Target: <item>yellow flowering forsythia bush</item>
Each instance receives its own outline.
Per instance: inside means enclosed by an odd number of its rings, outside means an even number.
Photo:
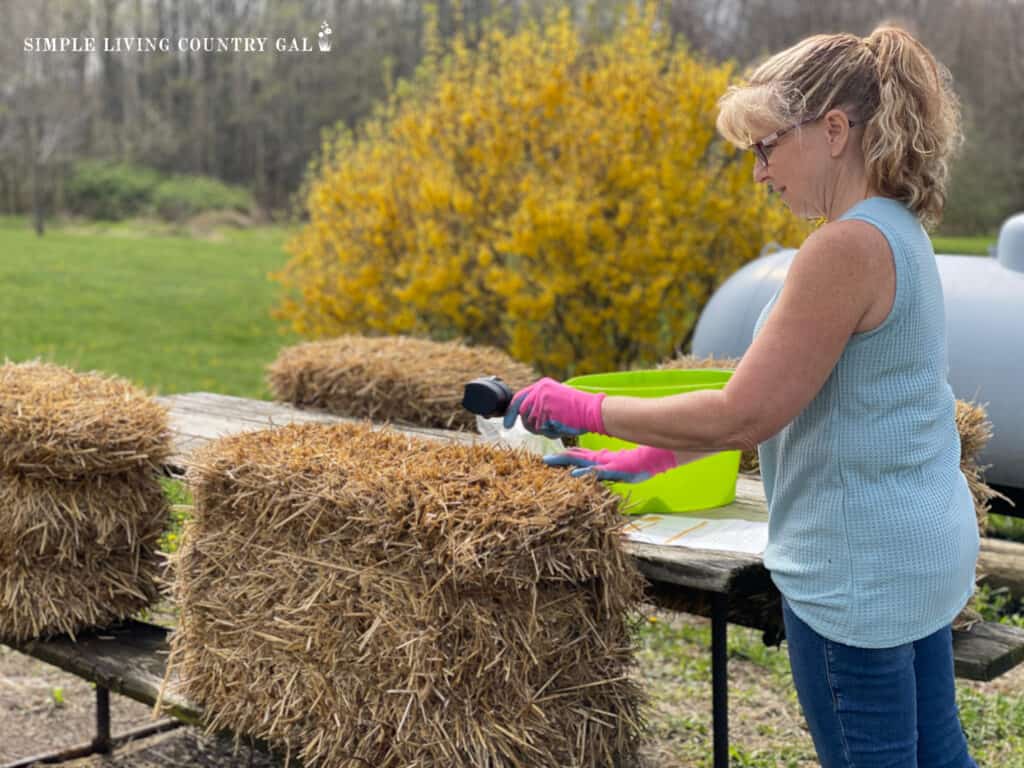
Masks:
[[[718,284],[771,241],[796,244],[809,229],[752,182],[752,159],[726,145],[714,132],[716,101],[730,80],[731,66],[713,66],[672,45],[649,13],[631,15],[606,43],[585,46],[567,13],[511,36],[492,30],[474,51],[456,39],[448,55],[430,54],[411,86],[398,89],[357,140],[347,133],[326,142],[307,200],[310,222],[287,246],[292,258],[277,278],[290,290],[278,313],[306,336],[321,337],[344,333],[407,334],[493,345],[553,376],[622,369],[664,360],[687,337],[702,307]]]

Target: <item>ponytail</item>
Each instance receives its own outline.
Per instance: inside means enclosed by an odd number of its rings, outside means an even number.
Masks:
[[[881,25],[862,42],[873,53],[878,83],[878,106],[866,122],[863,146],[869,181],[881,194],[902,200],[930,228],[939,222],[946,199],[950,159],[961,143],[959,102],[952,88],[950,73],[924,46],[905,31],[894,26]]]

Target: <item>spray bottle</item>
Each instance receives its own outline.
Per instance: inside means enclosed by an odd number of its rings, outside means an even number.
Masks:
[[[477,429],[485,442],[505,445],[515,448],[524,448],[531,453],[543,455],[564,451],[565,447],[560,439],[553,439],[530,432],[523,425],[519,416],[511,428],[504,428],[503,418],[512,400],[514,393],[503,380],[496,376],[487,376],[472,380],[465,385],[462,406],[476,415]]]

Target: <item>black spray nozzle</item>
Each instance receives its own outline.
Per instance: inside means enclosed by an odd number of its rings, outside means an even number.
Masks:
[[[498,376],[488,376],[475,379],[465,385],[462,405],[469,411],[487,418],[503,416],[511,403],[514,392]]]

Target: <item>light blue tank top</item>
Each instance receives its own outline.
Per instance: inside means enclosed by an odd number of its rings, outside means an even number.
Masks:
[[[895,258],[896,290],[893,308],[880,327],[852,336],[827,381],[811,403],[791,423],[758,447],[761,471],[769,509],[769,541],[764,556],[765,566],[796,614],[817,632],[830,640],[865,648],[891,647],[923,638],[951,622],[972,595],[979,538],[972,498],[965,478],[959,468],[960,443],[955,421],[955,398],[949,385],[943,297],[935,256],[929,239],[916,217],[899,201],[877,197],[859,202],[840,218],[868,221],[884,234]],[[778,291],[761,313],[753,331],[756,336],[779,296]]]

